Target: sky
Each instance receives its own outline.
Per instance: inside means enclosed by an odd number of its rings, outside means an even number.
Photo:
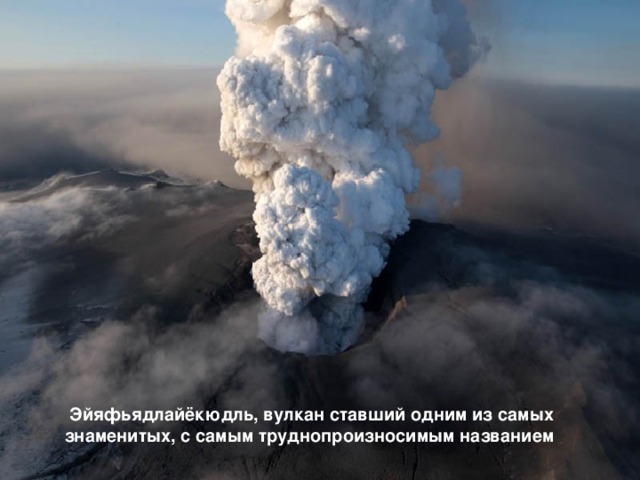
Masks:
[[[233,53],[235,42],[234,30],[224,15],[224,0],[0,0],[0,68],[27,68],[141,66],[219,66]],[[488,37],[494,49],[479,70],[488,76],[558,84],[640,87],[640,0],[467,0],[477,31]]]
[[[508,78],[558,84],[634,87],[640,87],[640,0],[488,0],[472,0],[471,9],[477,28],[488,36],[494,48],[487,62],[486,68],[491,75]]]

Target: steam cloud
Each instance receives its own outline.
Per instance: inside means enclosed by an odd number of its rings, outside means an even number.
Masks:
[[[261,318],[261,337],[276,348],[309,353],[328,353],[343,350],[354,342],[362,328],[363,312],[360,304],[366,298],[371,280],[381,272],[388,254],[388,242],[408,230],[409,216],[404,195],[418,189],[420,176],[406,145],[431,141],[440,133],[430,117],[436,90],[448,88],[456,77],[462,76],[487,48],[471,31],[463,4],[458,0],[411,1],[355,0],[228,0],[225,10],[240,35],[238,53],[227,62],[218,79],[222,104],[221,149],[236,158],[235,170],[252,181],[257,205],[254,215],[263,256],[253,265],[254,284],[270,308]],[[431,178],[450,182],[451,175],[439,173]]]

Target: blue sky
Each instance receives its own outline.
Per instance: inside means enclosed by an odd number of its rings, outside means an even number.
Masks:
[[[224,0],[0,0],[0,68],[21,68],[138,65],[220,65],[233,51],[235,38],[233,29],[223,14]],[[599,85],[640,86],[640,0],[470,0],[472,13],[478,30],[488,36],[494,48],[482,70],[486,75],[552,83]]]
[[[640,0],[488,0],[494,8],[476,13],[478,27],[490,37],[494,49],[486,68],[492,75],[566,84],[632,86],[640,87]],[[481,0],[476,5],[483,4]]]

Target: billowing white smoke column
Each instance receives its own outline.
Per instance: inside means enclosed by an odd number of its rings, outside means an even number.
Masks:
[[[410,222],[404,195],[417,189],[420,177],[405,144],[431,141],[439,132],[429,116],[436,89],[448,88],[454,77],[462,75],[482,51],[469,27],[464,6],[457,0],[227,0],[226,12],[239,33],[238,54],[227,62],[218,79],[223,108],[221,148],[236,158],[236,171],[253,182],[257,206],[254,216],[263,256],[252,267],[256,287],[271,309],[261,317],[261,335],[267,342],[280,349],[316,353],[338,352],[353,343],[360,331],[363,316],[360,304],[366,297],[372,279],[381,272],[388,252],[388,242],[407,230]]]

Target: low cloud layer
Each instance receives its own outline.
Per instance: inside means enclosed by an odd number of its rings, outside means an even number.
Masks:
[[[214,69],[178,70],[29,71],[1,72],[0,77],[0,107],[3,111],[0,128],[3,137],[8,139],[0,148],[0,179],[16,180],[26,177],[45,178],[62,170],[81,173],[111,166],[117,168],[124,166],[141,169],[158,168],[207,180],[223,179],[227,183],[238,185],[242,183],[233,173],[233,162],[219,151],[218,138],[220,116]]]
[[[0,270],[0,280],[10,272],[12,268],[24,261],[33,260],[36,255],[45,248],[71,240],[80,241],[92,241],[99,237],[112,233],[122,227],[134,217],[125,214],[130,199],[119,188],[107,186],[99,189],[83,188],[65,189],[30,201],[0,202]]]
[[[485,82],[478,79],[468,79],[436,98],[435,117],[441,128],[441,137],[432,144],[420,148],[415,154],[426,166],[433,163],[440,151],[448,163],[460,167],[462,174],[462,201],[459,208],[451,210],[448,218],[453,222],[527,229],[553,229],[565,233],[590,235],[616,241],[638,250],[640,246],[640,220],[636,213],[640,202],[640,194],[636,186],[640,170],[637,159],[640,154],[640,142],[636,133],[640,127],[635,113],[640,107],[640,91],[590,88],[564,87]]]
[[[442,198],[441,204],[434,204],[430,197],[419,194],[408,201],[415,216],[432,219],[436,213],[458,223],[490,224],[510,228],[557,229],[565,232],[588,234],[616,240],[636,249],[640,238],[640,225],[635,214],[640,201],[635,184],[640,147],[635,132],[639,126],[635,113],[640,107],[640,93],[630,90],[544,86],[488,82],[471,77],[436,95],[435,120],[441,128],[441,138],[415,152],[419,164],[427,171],[439,162],[444,167],[459,166],[461,177],[449,170],[446,192],[434,192],[434,180],[424,176],[422,189]],[[220,114],[214,69],[195,70],[115,71],[41,71],[0,73],[0,132],[5,140],[0,147],[0,178],[5,186],[27,178],[41,180],[62,170],[80,173],[108,167],[146,169],[162,168],[170,173],[193,176],[248,188],[248,184],[233,172],[233,159],[220,152],[218,144]],[[462,201],[453,211],[441,208],[461,187]]]

